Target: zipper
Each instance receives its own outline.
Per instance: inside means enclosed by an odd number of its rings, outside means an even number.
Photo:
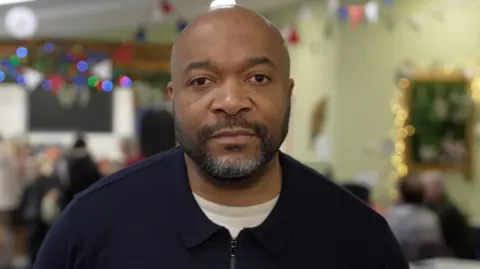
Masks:
[[[237,242],[235,238],[234,237],[231,241],[230,258],[230,269],[235,269],[236,267],[236,252]]]

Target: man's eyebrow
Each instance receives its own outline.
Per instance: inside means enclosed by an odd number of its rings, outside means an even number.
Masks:
[[[203,61],[196,61],[190,62],[187,66],[184,71],[184,74],[186,74],[192,71],[192,70],[201,69],[214,69],[215,67],[216,66],[209,61],[207,60]]]
[[[276,67],[272,60],[270,58],[266,57],[250,57],[252,58],[248,58],[246,62],[249,66],[263,65],[267,65],[273,68],[275,68]]]
[[[193,70],[200,69],[217,69],[217,68],[211,61],[207,60],[202,60],[204,61],[196,61],[190,62],[187,66],[184,71],[185,75]],[[249,57],[245,62],[247,67],[250,67],[260,65],[267,65],[275,69],[275,65],[271,59],[267,57]]]

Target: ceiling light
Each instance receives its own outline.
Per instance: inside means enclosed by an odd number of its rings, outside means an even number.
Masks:
[[[217,8],[221,7],[228,6],[236,5],[236,1],[234,0],[213,0],[210,5],[210,8]]]
[[[36,0],[0,0],[0,5],[4,5],[17,4],[19,3],[32,2]]]

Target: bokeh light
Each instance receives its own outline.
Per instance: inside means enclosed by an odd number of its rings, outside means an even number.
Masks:
[[[25,80],[24,75],[20,74],[22,75],[18,75],[16,81],[17,79],[17,83],[21,85],[24,85],[25,84]]]
[[[5,79],[5,73],[2,71],[0,71],[0,82],[3,82]]]
[[[48,80],[45,80],[42,84],[42,88],[47,91],[50,91],[51,90],[53,85],[52,81]]]
[[[44,51],[44,52],[48,53],[52,53],[54,50],[54,44],[49,42],[50,43],[45,43],[43,47]]]
[[[102,89],[107,92],[110,92],[113,88],[113,83],[111,81],[107,80],[103,81],[102,85]]]
[[[28,54],[28,50],[24,47],[19,47],[18,49],[17,47],[16,54],[17,56],[22,59],[26,57],[27,57]]]
[[[119,79],[119,83],[121,87],[127,88],[131,86],[132,85],[132,81],[129,77],[125,76],[120,76]]]
[[[19,66],[21,61],[19,57],[15,55],[11,55],[13,56],[10,56],[9,61],[11,66],[15,67]]]
[[[81,72],[85,72],[88,68],[88,63],[85,61],[79,61],[77,64],[77,69]]]
[[[99,84],[99,80],[96,76],[92,76],[88,78],[88,85],[91,87],[95,87]]]

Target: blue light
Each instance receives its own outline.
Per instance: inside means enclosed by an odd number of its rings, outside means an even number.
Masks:
[[[45,43],[44,46],[44,51],[47,53],[52,53],[54,50],[54,44],[52,43]]]
[[[24,75],[18,75],[16,81],[17,79],[17,83],[21,85],[25,85],[25,80]]]
[[[24,47],[19,47],[18,49],[17,47],[16,54],[17,56],[22,59],[26,57],[28,54],[28,50]]]
[[[0,82],[4,81],[5,77],[5,73],[2,71],[0,71]]]
[[[81,72],[85,72],[88,68],[88,63],[84,61],[79,61],[77,64],[77,69]]]
[[[52,87],[53,84],[52,81],[48,80],[45,80],[42,84],[42,88],[46,91],[50,91]]]
[[[111,91],[113,88],[113,83],[111,81],[107,80],[103,81],[102,85],[102,89],[107,92]]]

